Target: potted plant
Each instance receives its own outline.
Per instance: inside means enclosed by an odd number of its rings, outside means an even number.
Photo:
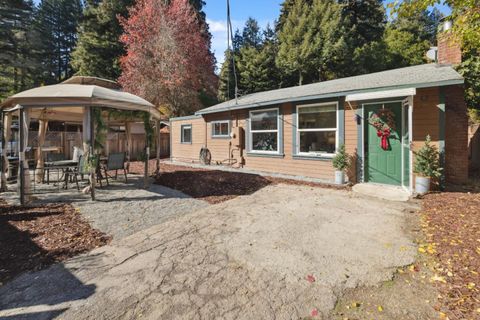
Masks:
[[[419,151],[414,152],[415,156],[414,172],[416,173],[415,182],[415,192],[418,194],[424,194],[430,191],[431,178],[439,178],[441,175],[442,168],[440,168],[439,161],[439,153],[436,147],[431,144],[431,139],[429,135],[427,135],[425,143]]]
[[[338,184],[344,184],[345,182],[345,178],[344,171],[349,167],[350,163],[348,152],[347,154],[345,150],[345,145],[342,144],[339,149],[337,153],[333,159],[333,166],[336,170],[335,173],[335,183]]]

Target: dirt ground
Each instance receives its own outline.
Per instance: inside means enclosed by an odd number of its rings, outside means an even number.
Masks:
[[[338,298],[347,290],[362,286],[373,286],[391,279],[398,267],[412,265],[418,249],[405,229],[405,210],[417,210],[415,205],[362,198],[350,192],[303,186],[278,184],[268,186],[250,195],[243,196],[168,220],[156,226],[42,271],[22,275],[0,288],[0,317],[28,316],[37,319],[49,319],[55,316],[65,319],[138,319],[209,319],[213,318],[236,319],[298,319],[312,316],[317,319],[330,319]]]
[[[63,261],[69,258],[106,244],[110,241],[110,237],[90,227],[87,221],[71,205],[63,204],[41,205],[25,207],[13,206],[0,199],[0,285],[25,271],[39,270],[57,262]]]
[[[156,177],[156,183],[182,192],[189,195],[194,198],[204,200],[212,204],[220,203],[225,201],[230,200],[242,195],[249,195],[269,185],[284,184],[327,188],[332,189],[348,189],[348,187],[314,183],[310,182],[250,174],[239,171],[235,172],[197,168],[175,165],[161,162],[160,173]],[[141,163],[136,163],[131,166],[138,171],[141,167]]]

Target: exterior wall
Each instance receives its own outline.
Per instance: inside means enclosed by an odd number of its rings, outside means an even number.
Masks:
[[[412,139],[414,152],[421,148],[427,135],[431,136],[432,141],[440,150],[444,149],[444,157],[445,161],[444,166],[445,182],[454,184],[465,183],[468,179],[468,123],[467,110],[463,95],[464,93],[462,86],[447,86],[449,87],[418,89],[414,98],[413,117],[413,135]],[[441,107],[443,103],[445,110],[444,115]],[[442,121],[445,125],[442,129]]]
[[[184,119],[178,120],[173,119],[170,126],[171,130],[170,134],[171,138],[171,159],[177,161],[190,162],[194,162],[198,161],[201,148],[205,145],[205,141],[206,137],[205,132],[206,128],[205,123],[202,117],[185,117]],[[181,143],[181,125],[192,125],[192,144],[187,144]]]
[[[248,169],[272,173],[276,173],[314,178],[330,181],[334,180],[334,170],[331,159],[323,158],[307,158],[294,155],[295,142],[296,105],[292,103],[286,103],[279,106],[270,107],[279,107],[282,117],[283,145],[283,154],[277,155],[260,155],[247,152],[249,110],[242,110],[210,114],[203,117],[173,120],[171,124],[172,150],[172,159],[177,161],[192,162],[198,162],[201,147],[206,146],[211,152],[213,164],[219,164],[237,166],[242,165]],[[447,182],[458,183],[465,182],[467,177],[468,161],[466,109],[463,99],[463,91],[462,87],[449,86],[444,88],[430,88],[418,89],[413,101],[412,142],[413,151],[417,151],[423,144],[427,135],[430,135],[434,144],[441,149],[445,147],[445,173]],[[362,110],[356,110],[361,106],[356,102],[346,103],[341,102],[341,108],[344,113],[343,122],[338,126],[340,132],[339,137],[340,143],[344,142],[347,152],[353,156],[352,167],[347,174],[350,182],[358,182],[361,171],[357,159],[358,149],[361,145],[361,133],[363,129],[356,121],[355,115]],[[243,139],[243,145],[239,148],[235,139],[230,138],[212,138],[212,121],[229,120],[231,131],[236,127],[241,127],[245,135]],[[180,144],[180,127],[186,124],[192,124],[192,145]],[[444,114],[441,107],[443,102],[447,110]],[[442,121],[447,124],[442,129]],[[332,103],[338,100],[330,99]],[[302,102],[306,104],[312,102]]]
[[[439,145],[440,130],[439,129],[439,116],[440,114],[438,106],[440,102],[440,92],[438,87],[434,88],[418,89],[413,101],[413,119],[412,126],[413,124],[412,146],[414,152],[419,150],[423,145],[427,135],[430,135],[432,141],[438,149]]]
[[[469,135],[468,139],[469,143],[469,169],[472,171],[478,171],[480,168],[480,125],[478,124],[473,124],[469,126]]]
[[[446,111],[445,144],[445,175],[446,181],[457,184],[466,183],[468,179],[468,122],[467,107],[464,98],[464,91],[463,86],[450,86],[445,88],[445,107]]]
[[[283,139],[283,155],[261,155],[248,153],[246,147],[248,140],[248,124],[249,110],[242,110],[212,114],[193,120],[172,120],[171,125],[172,147],[171,160],[187,162],[198,162],[200,149],[204,144],[210,150],[213,164],[221,164],[228,165],[230,160],[230,165],[239,166],[243,159],[243,168],[271,173],[301,176],[329,181],[334,181],[334,170],[331,159],[307,159],[294,157],[293,136],[294,124],[293,113],[296,107],[291,102],[278,106],[270,106],[279,108],[283,118],[282,125]],[[235,143],[235,139],[229,138],[212,138],[212,121],[229,120],[231,130],[237,126],[242,128],[244,133],[243,144],[240,150]],[[180,127],[186,124],[192,124],[193,138],[193,145],[185,145],[180,143]],[[349,152],[356,149],[356,129],[352,114],[348,117],[352,125],[348,127],[349,136],[346,147]],[[338,100],[329,100],[335,102]]]

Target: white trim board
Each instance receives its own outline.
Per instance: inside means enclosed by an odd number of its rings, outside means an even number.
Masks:
[[[412,96],[416,94],[416,88],[406,88],[408,89],[403,89],[391,90],[372,92],[347,95],[345,99],[346,102],[353,101],[362,101],[375,99],[379,99],[399,97],[408,96]]]

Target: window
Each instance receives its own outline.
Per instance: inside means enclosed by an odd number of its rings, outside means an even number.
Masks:
[[[337,103],[325,103],[321,104],[297,106],[297,154],[303,155],[302,154],[314,156],[327,155],[333,155],[337,148]]]
[[[192,126],[190,125],[182,125],[181,128],[181,143],[191,144],[192,142]]]
[[[250,152],[267,153],[278,153],[279,149],[279,113],[278,109],[267,109],[269,110],[253,111],[250,112],[250,132],[249,136],[250,140]]]
[[[212,124],[212,137],[222,137],[222,138],[226,137],[230,137],[230,122],[228,121],[213,121]]]

